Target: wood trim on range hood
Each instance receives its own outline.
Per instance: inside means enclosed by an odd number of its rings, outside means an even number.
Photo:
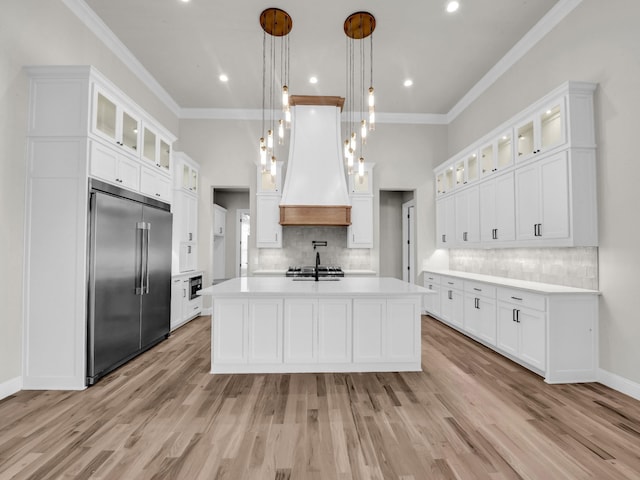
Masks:
[[[347,226],[351,225],[351,206],[328,206],[306,205],[280,205],[280,224],[284,226]]]

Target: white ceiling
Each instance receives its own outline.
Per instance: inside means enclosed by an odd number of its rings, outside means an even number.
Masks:
[[[192,0],[186,4],[180,0],[86,0],[86,4],[91,8],[181,108],[260,109],[262,104],[262,31],[258,19],[264,8],[277,7],[289,12],[293,20],[293,28],[289,38],[291,51],[290,90],[292,94],[345,96],[346,38],[342,27],[348,14],[361,10],[370,11],[376,18],[377,24],[374,36],[374,82],[378,112],[409,114],[446,114],[537,24],[548,24],[559,6],[569,0],[460,0],[461,6],[456,14],[445,13],[445,0],[324,0],[318,3],[295,0]],[[217,80],[220,73],[226,73],[230,80],[225,84]],[[319,83],[313,86],[307,81],[312,74],[318,77]],[[403,87],[403,81],[410,77],[414,83],[410,88]]]

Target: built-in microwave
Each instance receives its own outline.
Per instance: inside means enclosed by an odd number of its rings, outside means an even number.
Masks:
[[[202,275],[197,275],[199,276],[190,277],[189,280],[189,299],[192,300],[197,297],[197,292],[202,289]]]

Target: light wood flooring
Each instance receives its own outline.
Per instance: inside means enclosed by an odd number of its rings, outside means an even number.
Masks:
[[[23,391],[0,402],[0,478],[205,479],[518,479],[640,479],[640,403],[598,384],[548,385],[539,377],[426,316],[423,320],[423,372],[411,373],[251,375],[210,375],[210,317],[198,318],[175,332],[169,339],[82,392]]]

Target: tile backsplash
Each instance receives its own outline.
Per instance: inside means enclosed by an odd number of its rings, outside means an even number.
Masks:
[[[562,285],[590,289],[598,289],[598,247],[576,247],[574,248],[527,248],[505,249],[453,249],[449,251],[449,268],[453,270],[498,276],[516,279]]]
[[[258,269],[262,270],[281,269],[285,270],[291,265],[315,265],[315,252],[312,245],[312,240],[327,241],[327,247],[317,247],[323,265],[335,265],[340,266],[345,270],[372,270],[371,249],[353,249],[347,248],[347,227],[318,227],[288,226],[283,228],[283,243],[281,249],[258,249]]]

